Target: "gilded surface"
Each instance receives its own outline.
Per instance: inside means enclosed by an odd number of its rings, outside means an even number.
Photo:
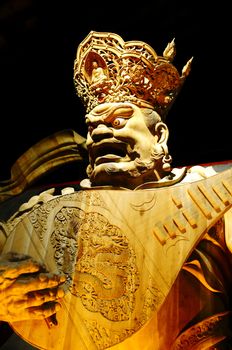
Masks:
[[[228,345],[232,335],[228,325],[231,315],[231,271],[232,167],[218,173],[209,167],[200,167],[172,169],[168,145],[169,130],[165,122],[166,115],[190,70],[190,59],[180,74],[172,63],[176,52],[174,40],[168,44],[161,57],[147,44],[137,41],[124,42],[120,36],[112,33],[90,32],[78,47],[74,68],[74,81],[77,93],[84,103],[87,113],[85,118],[88,129],[86,142],[89,158],[89,164],[86,170],[88,178],[81,182],[81,191],[53,197],[53,193],[43,193],[25,202],[7,223],[1,223],[1,246],[6,241],[0,261],[0,319],[11,322],[13,328],[27,341],[42,349],[53,350],[103,350],[109,348],[113,350],[134,350],[209,349]]]
[[[161,307],[171,288],[181,267],[199,239],[208,227],[218,221],[225,211],[230,208],[231,196],[228,191],[226,207],[218,196],[215,202],[209,195],[206,201],[197,200],[201,192],[189,195],[191,184],[187,184],[146,191],[110,190],[87,190],[54,198],[31,211],[13,228],[8,238],[5,250],[14,250],[16,246],[19,252],[27,250],[28,254],[39,260],[45,261],[48,271],[62,271],[66,276],[65,288],[66,292],[61,311],[56,314],[58,325],[42,332],[49,334],[46,349],[53,349],[52,342],[58,337],[60,345],[55,349],[63,349],[70,340],[69,348],[74,349],[77,345],[84,349],[104,349],[118,344],[140,331]],[[205,180],[196,182],[194,186],[199,189],[206,185],[208,190],[215,187],[220,188],[222,183],[230,184],[231,170]],[[12,324],[19,333],[29,327],[27,322],[22,324]],[[190,272],[191,261],[183,266],[194,276],[194,269]],[[29,338],[40,346],[36,333]],[[83,337],[89,341],[86,348],[82,343]],[[38,326],[38,321],[30,327]],[[19,242],[19,234],[21,243],[21,248]]]
[[[163,56],[159,56],[148,44],[138,41],[132,41],[124,42],[122,38],[118,35],[113,33],[90,32],[89,34],[79,46],[74,67],[74,80],[76,87],[78,96],[82,99],[87,108],[87,112],[91,111],[94,107],[100,103],[111,102],[130,102],[148,107],[155,105],[156,110],[161,114],[166,114],[168,107],[176,96],[181,85],[186,75],[188,74],[189,68],[185,67],[180,75],[177,70],[171,62],[175,54],[175,48],[174,41],[168,45],[164,52]]]

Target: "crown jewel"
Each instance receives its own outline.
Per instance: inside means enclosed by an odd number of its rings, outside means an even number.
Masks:
[[[152,107],[163,117],[167,112],[178,93],[183,82],[190,70],[191,58],[187,63],[183,69],[181,75],[171,62],[175,55],[175,47],[174,40],[168,44],[162,56],[158,56],[154,50],[146,43],[139,41],[129,41],[125,42],[119,35],[112,33],[91,31],[78,47],[77,54],[74,64],[74,82],[77,94],[83,102],[88,112],[101,103],[108,102],[131,102],[144,107]]]

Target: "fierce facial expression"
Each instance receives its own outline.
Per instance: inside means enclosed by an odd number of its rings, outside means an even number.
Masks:
[[[109,185],[133,188],[146,181],[151,181],[155,179],[154,170],[155,165],[154,152],[154,147],[157,143],[158,137],[154,132],[156,123],[160,121],[159,115],[152,110],[145,110],[150,113],[145,113],[144,109],[140,108],[132,103],[104,103],[94,108],[90,113],[86,115],[86,122],[88,127],[87,144],[89,155],[89,165],[87,169],[87,173],[93,185]]]

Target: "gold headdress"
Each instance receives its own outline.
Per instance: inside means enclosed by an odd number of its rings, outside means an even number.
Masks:
[[[191,58],[182,70],[181,76],[171,62],[175,55],[175,47],[174,40],[168,44],[162,56],[158,56],[154,50],[146,43],[139,41],[132,41],[124,42],[122,38],[118,35],[113,33],[91,31],[78,47],[77,54],[74,64],[74,83],[76,88],[77,94],[81,99],[86,107],[87,112],[91,111],[95,106],[105,102],[131,102],[137,105],[145,107],[151,107],[157,111],[161,116],[165,116],[173,101],[177,95],[184,80],[190,70]]]

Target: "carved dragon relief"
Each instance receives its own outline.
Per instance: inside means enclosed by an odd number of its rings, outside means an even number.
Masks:
[[[91,32],[78,48],[74,68],[74,80],[77,91],[87,108],[86,122],[88,129],[86,146],[88,150],[90,163],[87,169],[88,180],[81,183],[83,191],[48,199],[30,207],[30,202],[15,216],[2,226],[4,235],[8,237],[4,248],[6,252],[16,250],[30,255],[41,263],[45,263],[48,272],[63,272],[66,276],[64,299],[60,300],[62,307],[53,318],[12,324],[16,331],[38,347],[49,350],[77,349],[101,350],[111,347],[115,350],[127,348],[128,340],[134,339],[157,315],[165,301],[181,269],[193,273],[194,267],[199,267],[199,261],[189,261],[188,257],[205,240],[209,239],[210,230],[223,223],[226,229],[225,244],[230,243],[228,223],[232,204],[231,169],[209,178],[188,180],[190,172],[184,168],[177,172],[170,167],[172,159],[167,148],[168,128],[164,122],[167,113],[190,70],[191,58],[180,75],[171,63],[175,52],[173,41],[165,50],[162,56],[158,56],[148,44],[133,41],[125,42],[116,34]],[[214,315],[213,317],[186,329],[181,328],[163,336],[177,349],[196,347],[200,344],[199,337],[204,341],[216,334],[210,328],[219,326],[225,315]],[[159,349],[159,335],[152,341],[144,339],[148,350]],[[206,279],[202,283],[208,291],[210,287]],[[140,350],[139,343],[135,341],[135,350]],[[82,149],[84,142],[82,138],[79,143]],[[44,335],[45,341],[40,337],[39,333]],[[169,324],[166,313],[165,323]],[[216,234],[221,232],[217,227]],[[213,245],[218,246],[216,239]],[[152,322],[152,336],[154,331]]]
[[[147,270],[147,285],[142,287],[143,299],[141,299],[141,291],[137,294],[144,280],[141,276],[142,271],[138,266],[138,256],[131,241],[131,237],[125,230],[125,225],[115,219],[111,207],[100,191],[91,191],[87,190],[56,197],[43,204],[39,205],[22,215],[21,220],[15,216],[8,223],[8,228],[12,228],[7,241],[10,246],[11,232],[22,234],[20,226],[26,220],[30,221],[29,237],[37,237],[31,245],[39,247],[38,240],[47,251],[46,259],[53,260],[47,264],[65,274],[66,278],[65,286],[66,292],[71,294],[73,298],[80,300],[82,307],[89,316],[84,322],[90,336],[98,349],[104,349],[124,340],[138,330],[148,321],[153,311],[157,308],[164,296],[162,292]],[[105,321],[97,322],[95,318],[90,315],[101,315]],[[99,332],[109,335],[99,337]],[[25,242],[26,237],[21,237]],[[112,321],[115,327],[111,326]],[[13,224],[16,219],[17,223]]]
[[[30,211],[14,226],[7,239],[6,250],[22,249],[25,253],[25,244],[29,248],[29,253],[36,258],[46,262],[48,271],[63,271],[66,275],[66,295],[64,299],[62,313],[57,313],[58,325],[62,326],[70,316],[70,307],[72,311],[72,318],[87,331],[89,341],[92,345],[91,349],[104,349],[124,340],[142,328],[160,306],[168,293],[177,273],[185,261],[188,252],[211,223],[217,222],[226,208],[222,210],[222,202],[213,203],[215,210],[207,211],[208,202],[198,202],[197,206],[189,191],[191,184],[186,184],[170,188],[145,191],[106,190],[100,189],[86,190],[56,197]],[[232,173],[229,171],[207,179],[207,188],[218,186],[221,182],[225,183]],[[186,221],[184,231],[176,225],[176,234],[171,230],[170,219],[176,222],[181,218]],[[50,337],[57,337],[56,327],[52,327]],[[201,189],[203,181],[199,181],[193,185]],[[23,243],[23,248],[19,247],[17,235]],[[77,345],[76,335],[69,335]],[[163,225],[162,230],[157,230],[161,221]],[[190,219],[191,217],[197,220],[197,225]],[[72,332],[78,332],[74,326]],[[164,208],[169,208],[167,215]],[[168,213],[173,212],[172,219]],[[181,203],[176,202],[181,197]],[[167,263],[171,268],[167,270]],[[183,246],[186,253],[184,257]]]

